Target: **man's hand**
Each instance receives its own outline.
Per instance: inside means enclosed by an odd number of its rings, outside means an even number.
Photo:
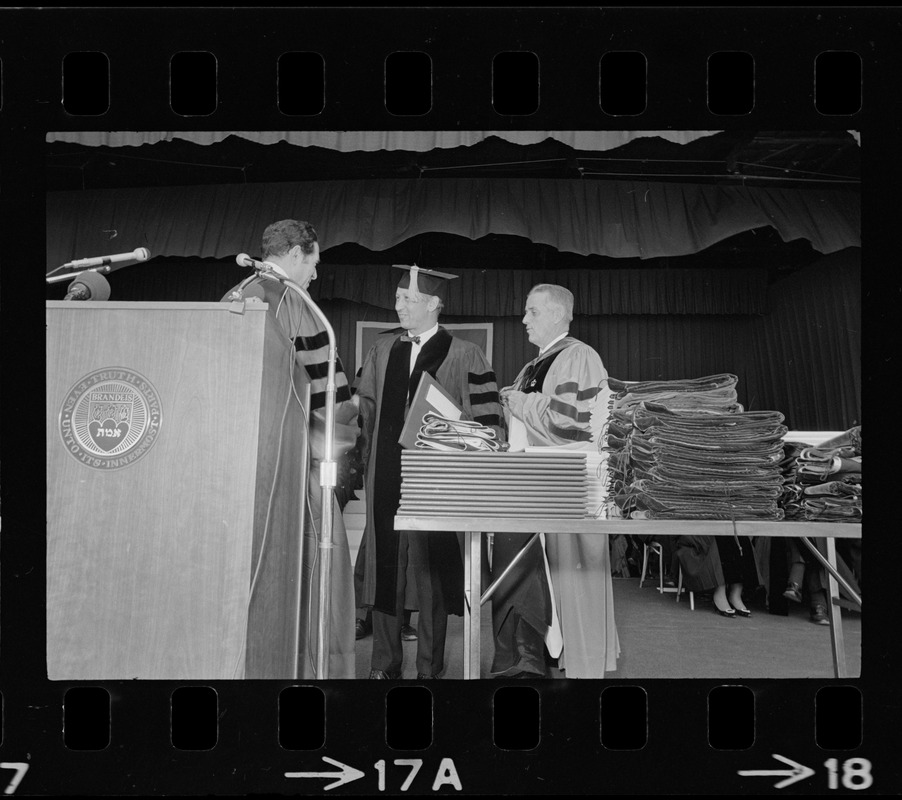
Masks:
[[[524,392],[508,388],[503,388],[500,393],[501,402],[509,411],[513,416],[523,421],[523,416],[522,412],[526,396]]]

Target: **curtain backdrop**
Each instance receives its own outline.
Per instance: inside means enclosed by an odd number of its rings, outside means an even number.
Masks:
[[[529,289],[540,283],[556,283],[569,287],[574,294],[574,311],[577,316],[646,315],[763,315],[768,311],[768,270],[731,267],[719,269],[704,268],[510,270],[457,269],[460,278],[449,283],[444,314],[482,321],[505,317],[521,318]],[[237,266],[233,260],[168,259],[160,257],[119,269],[108,277],[113,299],[131,301],[218,301],[228,290],[249,275],[249,270]],[[375,321],[394,320],[394,298],[401,271],[385,264],[334,265],[322,264],[309,292],[318,305],[341,300],[386,313],[388,317],[369,317]],[[48,285],[48,299],[59,299],[66,294],[67,281]]]
[[[529,290],[539,283],[554,283],[566,286],[574,293],[574,313],[579,315],[644,314],[763,314],[767,309],[767,270],[734,268],[626,269],[491,270],[457,268],[458,279],[448,283],[444,314],[493,317],[522,316]],[[393,311],[395,293],[401,271],[388,265],[328,265],[321,269],[317,280],[310,288],[315,300],[349,300]]]
[[[694,313],[646,314],[607,313],[575,316],[570,333],[597,348],[610,375],[626,380],[669,380],[727,372],[738,375],[737,396],[747,410],[775,410],[783,413],[790,430],[846,430],[862,421],[860,251],[852,250],[826,258],[766,288],[768,312],[764,315],[731,313],[705,314]],[[537,349],[528,342],[520,315],[504,317],[445,315],[445,322],[493,322],[493,363],[501,384],[511,384],[522,365],[534,357]],[[341,356],[349,374],[357,370],[354,351],[357,320],[396,322],[394,311],[341,300],[323,300],[321,306],[335,325]]]
[[[829,253],[860,244],[860,198],[857,192],[808,189],[803,190],[656,182],[547,179],[430,179],[341,181],[165,187],[47,193],[47,272],[70,260],[146,247],[155,256],[233,257],[240,252],[257,253],[262,232],[272,221],[289,217],[312,220],[320,236],[322,249],[350,242],[379,252],[417,235],[434,232],[454,234],[475,240],[490,234],[514,235],[570,253],[647,258],[693,254],[735,234],[769,225],[786,241],[805,237],[818,252]]]
[[[522,145],[537,144],[550,138],[582,151],[603,151],[613,149],[638,138],[658,137],[674,143],[683,144],[712,135],[718,131],[222,131],[216,132],[194,131],[74,131],[70,132],[51,132],[46,135],[47,142],[61,141],[89,146],[135,146],[179,139],[203,145],[210,145],[232,136],[263,144],[271,144],[282,141],[299,146],[315,146],[347,152],[357,151],[397,150],[422,152],[437,148],[448,148],[473,145],[491,136]]]
[[[860,252],[856,250],[823,259],[778,283],[770,293],[771,313],[762,319],[762,329],[757,339],[758,371],[762,396],[779,398],[779,409],[791,420],[801,420],[793,426],[805,430],[844,430],[861,423],[862,408],[861,401],[862,373],[861,367],[862,335]]]
[[[860,250],[852,249],[823,259],[769,286],[751,275],[757,305],[743,314],[738,304],[725,302],[723,296],[741,291],[742,283],[729,284],[729,270],[710,270],[707,279],[691,270],[640,270],[586,271],[575,284],[565,269],[551,275],[576,292],[579,312],[570,331],[598,349],[611,375],[626,380],[677,379],[730,371],[739,377],[739,400],[749,409],[782,411],[790,428],[804,430],[843,430],[861,422],[861,323]],[[123,268],[109,277],[114,300],[216,301],[248,273],[231,262],[156,259],[154,263]],[[493,322],[493,362],[501,383],[511,383],[521,366],[536,354],[523,332],[522,306],[497,316],[487,313],[445,314],[445,322]],[[350,375],[357,370],[354,351],[357,320],[396,322],[394,310],[342,297],[334,288],[324,292],[321,278],[313,284],[313,293],[335,328],[339,352]],[[508,307],[503,277],[486,272],[486,284],[480,293],[474,285],[473,298],[497,296],[497,309]],[[659,298],[658,310],[639,302],[631,313],[626,306],[605,306],[606,298]],[[62,299],[67,287],[64,283],[48,285],[47,299]],[[607,295],[583,287],[608,285]],[[371,270],[366,266],[343,269]]]

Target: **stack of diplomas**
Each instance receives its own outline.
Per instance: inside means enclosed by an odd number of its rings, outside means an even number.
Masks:
[[[585,452],[459,452],[401,451],[402,484],[399,516],[570,518],[585,518],[589,493]]]
[[[588,495],[586,506],[586,517],[601,518],[605,516],[604,510],[607,505],[607,452],[589,449],[590,450],[579,450],[584,453],[586,458],[586,463]],[[527,446],[526,453],[562,453],[573,452],[576,448],[561,448],[534,446]]]

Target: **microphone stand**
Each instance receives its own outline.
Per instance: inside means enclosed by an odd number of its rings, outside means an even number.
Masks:
[[[320,563],[318,592],[319,604],[319,616],[317,630],[316,663],[316,674],[321,679],[329,679],[328,645],[330,640],[331,598],[330,592],[333,540],[333,492],[337,484],[337,464],[334,460],[334,432],[336,389],[335,381],[336,341],[333,328],[323,312],[301,286],[269,269],[260,269],[255,266],[256,273],[237,287],[236,293],[257,276],[281,283],[298,295],[304,303],[324,326],[329,341],[325,410],[324,456],[320,464],[320,484],[322,493],[321,532],[319,539]]]
[[[87,272],[96,272],[102,274],[110,273],[110,267],[107,265],[101,267],[81,270],[77,272],[63,274],[50,277],[49,275],[45,278],[45,282],[49,284],[65,281],[70,281]]]

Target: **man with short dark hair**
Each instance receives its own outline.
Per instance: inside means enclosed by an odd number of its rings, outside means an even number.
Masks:
[[[363,589],[362,603],[373,608],[373,646],[370,679],[396,679],[403,676],[402,628],[408,561],[415,571],[418,616],[416,665],[418,679],[438,678],[444,670],[444,649],[448,613],[463,614],[463,568],[459,538],[454,532],[394,531],[394,519],[400,504],[401,472],[401,446],[398,442],[412,398],[425,371],[447,391],[464,412],[464,417],[492,427],[503,438],[502,415],[494,372],[479,346],[452,335],[437,323],[447,281],[458,276],[407,266],[396,290],[395,307],[402,330],[382,335],[366,356],[357,388],[364,433],[371,445],[366,470],[367,519],[364,538]]]
[[[316,462],[323,457],[322,444],[324,440],[326,391],[329,350],[328,337],[321,324],[295,291],[282,283],[258,276],[240,289],[240,298],[236,297],[237,287],[226,294],[222,301],[257,298],[267,303],[281,330],[294,345],[296,363],[305,369],[310,382],[310,425],[308,433],[312,461],[308,473],[307,500],[310,513],[304,524],[302,596],[305,606],[300,616],[299,678],[316,678],[313,648],[316,637],[317,618],[307,604],[316,600],[318,587],[318,533],[322,515],[322,494]],[[333,546],[331,562],[330,606],[329,678],[355,678],[354,590],[349,546],[340,507],[333,501]],[[276,273],[306,290],[317,275],[319,248],[316,232],[310,222],[286,219],[271,224],[265,229],[262,239],[262,255],[265,263]],[[335,420],[334,459],[338,459],[354,447],[358,433],[356,398],[352,397],[340,359],[335,360]]]
[[[315,230],[309,222],[289,219],[270,224],[265,230],[262,239],[262,252],[263,258],[281,267],[286,271],[291,268],[292,263],[290,259],[294,257],[304,260],[305,270],[294,275],[300,279],[294,281],[306,289],[316,277],[315,268],[319,261],[319,251],[318,238]],[[312,272],[307,279],[307,273],[312,267]]]

